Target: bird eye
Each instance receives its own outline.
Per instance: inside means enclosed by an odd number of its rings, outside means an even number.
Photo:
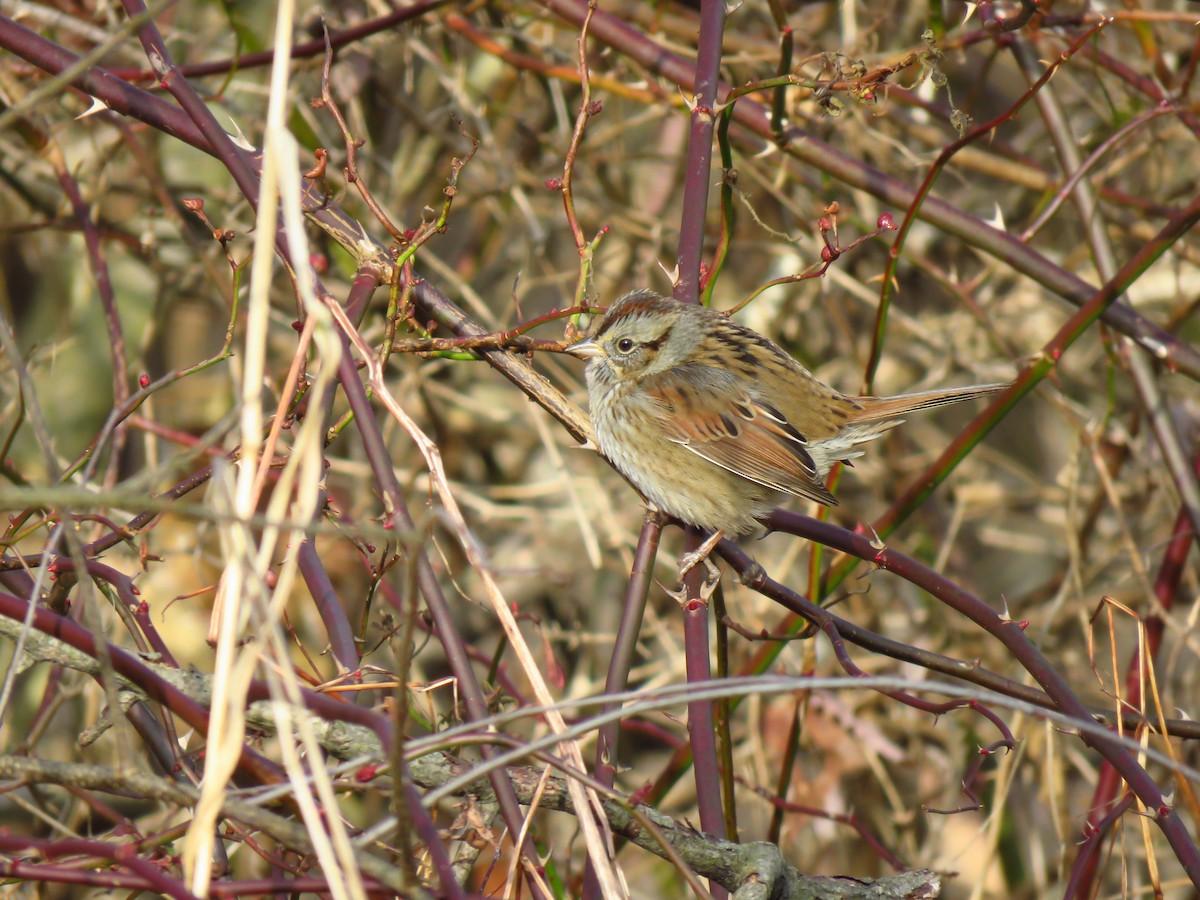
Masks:
[[[624,338],[616,341],[616,349],[622,353],[628,353],[632,351],[635,345],[633,340],[629,338]]]

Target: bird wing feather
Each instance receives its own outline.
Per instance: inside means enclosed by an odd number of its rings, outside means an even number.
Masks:
[[[699,384],[693,387],[682,387],[674,377],[670,385],[656,379],[649,379],[641,385],[653,402],[653,409],[668,437],[695,454],[739,476],[772,489],[814,500],[825,505],[836,506],[838,502],[821,481],[819,470],[807,448],[807,440],[778,410],[754,397],[751,393],[729,385]]]

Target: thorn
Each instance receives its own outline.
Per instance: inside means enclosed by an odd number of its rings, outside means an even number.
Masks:
[[[780,147],[775,143],[771,141],[767,141],[759,152],[755,154],[752,158],[756,160],[766,158],[780,152]],[[785,122],[784,127],[787,127]]]
[[[675,590],[668,588],[661,582],[657,582],[664,592],[678,603],[682,607],[688,600],[686,589],[682,588]]]
[[[78,121],[101,112],[108,110],[110,107],[98,98],[92,97],[92,101],[91,105],[87,110],[75,117],[75,120]]]
[[[227,132],[236,146],[249,152],[254,152],[256,149],[249,141],[234,120],[230,117],[230,123],[233,128],[233,132]]]
[[[887,548],[886,544],[871,524],[867,523],[859,523],[858,529],[860,533],[870,533],[869,545],[876,551],[875,563],[881,562],[881,557],[883,553]]]
[[[1007,229],[1002,210],[997,203],[991,220],[984,220],[988,224],[999,231],[1005,232]]]
[[[156,49],[151,49],[147,54],[152,69],[161,81],[165,79],[169,72],[169,68],[161,53]]]
[[[999,615],[1000,620],[1004,623],[1012,623],[1013,621],[1007,602],[1006,596],[1002,595],[1002,610]]]

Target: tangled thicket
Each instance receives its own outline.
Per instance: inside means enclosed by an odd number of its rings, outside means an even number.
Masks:
[[[318,891],[450,896],[851,895],[1073,896],[1200,887],[1193,775],[1197,679],[1192,537],[1200,521],[1197,448],[1200,276],[1196,11],[1185,1],[1101,17],[1085,3],[761,3],[517,0],[472,4],[123,4],[0,3],[0,274],[0,505],[9,513],[1,544],[0,874],[61,897],[87,886],[179,895]],[[913,419],[836,477],[840,508],[776,513],[765,540],[720,545],[721,589],[675,583],[683,532],[646,514],[636,493],[590,451],[579,362],[555,353],[619,292],[642,286],[735,312],[840,390],[882,392],[1012,380],[996,401]]]

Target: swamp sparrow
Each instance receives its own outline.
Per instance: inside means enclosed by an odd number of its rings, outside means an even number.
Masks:
[[[994,393],[1007,387],[1006,383],[929,391],[884,398],[847,396],[823,384],[772,341],[708,307],[678,303],[647,289],[624,294],[601,318],[590,337],[569,347],[567,352],[589,360],[586,371],[591,419],[600,450],[657,508],[699,528],[717,532],[705,544],[705,557],[723,534],[744,535],[789,494],[832,506],[838,502],[822,481],[834,463],[863,455],[858,447],[901,423],[905,414]],[[694,554],[686,569],[704,557]]]

